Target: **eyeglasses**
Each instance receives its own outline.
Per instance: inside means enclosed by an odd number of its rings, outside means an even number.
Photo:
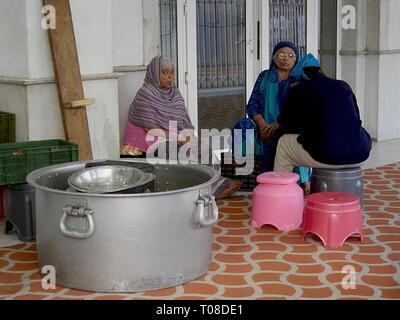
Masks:
[[[282,59],[286,57],[289,57],[287,58],[292,59],[296,57],[296,55],[292,53],[286,53],[280,52],[279,54],[278,52],[278,56],[281,60]]]

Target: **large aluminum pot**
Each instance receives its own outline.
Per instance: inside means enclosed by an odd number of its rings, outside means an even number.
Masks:
[[[60,286],[98,292],[141,292],[175,286],[195,279],[207,272],[212,253],[212,227],[218,218],[218,210],[214,198],[211,194],[211,186],[218,178],[218,173],[211,168],[199,165],[154,165],[156,191],[138,194],[85,194],[68,191],[68,177],[84,167],[89,162],[76,162],[43,168],[29,174],[26,181],[36,189],[36,221],[38,258],[40,267],[50,265],[55,267],[57,282]]]

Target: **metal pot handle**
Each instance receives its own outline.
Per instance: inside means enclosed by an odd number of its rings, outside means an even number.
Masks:
[[[208,227],[213,225],[213,224],[217,222],[218,218],[218,209],[217,205],[215,201],[215,197],[210,195],[211,196],[203,196],[198,200],[196,201],[197,205],[197,220],[200,226],[204,227]],[[211,203],[212,209],[212,215],[208,220],[206,216],[205,217],[205,212],[204,207],[208,207]]]
[[[94,221],[93,217],[94,211],[85,207],[68,205],[63,208],[63,214],[59,224],[60,230],[62,234],[68,237],[79,239],[86,239],[92,236],[94,232]],[[88,221],[89,225],[88,229],[84,232],[80,232],[68,230],[65,224],[67,216],[72,217],[86,217]]]

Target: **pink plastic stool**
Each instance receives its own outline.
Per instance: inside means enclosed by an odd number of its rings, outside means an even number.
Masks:
[[[266,224],[272,225],[282,231],[289,231],[299,229],[302,222],[304,203],[303,191],[296,183],[299,179],[299,175],[294,173],[288,173],[269,172],[261,174],[257,178],[258,186],[254,189],[253,194],[252,217],[251,225],[255,228],[259,228]]]
[[[303,240],[308,233],[312,233],[318,236],[322,241],[325,246],[335,248],[342,247],[347,238],[355,234],[360,235],[362,242],[363,238],[363,232],[362,221],[363,223],[362,211],[359,198],[354,195],[343,193],[317,193],[308,196],[304,212],[302,231]]]

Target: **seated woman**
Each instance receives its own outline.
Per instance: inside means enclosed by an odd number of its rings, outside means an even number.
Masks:
[[[248,115],[257,125],[259,129],[262,142],[263,156],[263,168],[264,172],[273,171],[276,151],[278,140],[274,138],[276,129],[278,128],[277,122],[277,118],[283,105],[287,99],[291,84],[297,78],[291,73],[299,59],[299,52],[297,47],[291,42],[279,42],[274,49],[270,69],[262,72],[259,76],[256,82],[251,96],[246,109]],[[301,167],[296,169],[300,176],[305,193],[309,193],[310,185],[310,168]]]
[[[130,107],[129,114],[129,118],[124,139],[124,144],[135,147],[144,152],[148,151],[150,146],[157,142],[157,138],[152,142],[146,141],[146,136],[161,129],[164,133],[167,139],[174,139],[178,138],[178,133],[184,130],[193,132],[189,138],[180,138],[177,145],[183,145],[188,142],[193,143],[197,143],[193,133],[194,127],[192,124],[186,108],[184,100],[179,90],[174,84],[174,69],[172,64],[166,57],[156,56],[151,61],[148,66],[143,86],[138,91],[135,98]],[[221,177],[213,187],[214,195],[219,199],[230,197],[241,187],[241,181],[233,181],[227,178]],[[175,131],[170,133],[171,122],[173,122]]]

